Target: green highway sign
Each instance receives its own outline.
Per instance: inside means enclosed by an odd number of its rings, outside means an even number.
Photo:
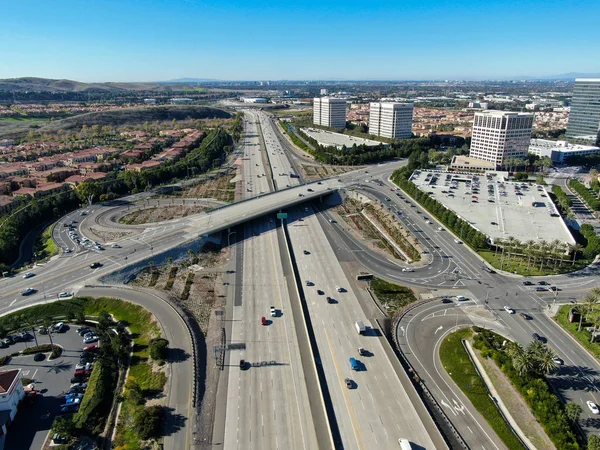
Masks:
[[[287,219],[287,213],[278,213],[277,215],[277,219]]]

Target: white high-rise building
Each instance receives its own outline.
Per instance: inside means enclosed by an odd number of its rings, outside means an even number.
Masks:
[[[322,98],[314,98],[313,121],[314,124],[335,128],[345,128],[346,124],[346,99],[341,99],[324,97]]]
[[[381,102],[370,103],[369,128],[369,133],[375,135],[390,138],[410,138],[412,135],[412,126],[414,103]]]
[[[481,112],[476,112],[473,124],[470,157],[494,163],[500,168],[508,158],[526,158],[528,153],[534,117],[533,113],[523,113],[488,110]]]

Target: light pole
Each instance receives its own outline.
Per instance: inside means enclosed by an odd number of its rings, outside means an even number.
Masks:
[[[230,247],[230,237],[232,234],[236,234],[236,232],[234,231],[230,232],[228,232],[228,247]]]

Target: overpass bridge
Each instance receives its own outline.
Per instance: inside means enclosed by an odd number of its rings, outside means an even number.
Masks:
[[[343,187],[342,183],[333,179],[329,179],[287,188],[271,193],[267,193],[231,204],[222,206],[197,215],[191,215],[185,218],[186,225],[185,231],[196,237],[210,235],[263,216],[267,214],[280,211],[336,192]]]

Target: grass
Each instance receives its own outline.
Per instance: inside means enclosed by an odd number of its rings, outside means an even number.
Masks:
[[[409,287],[401,286],[379,279],[375,279],[370,284],[370,286],[381,303],[387,307],[388,312],[393,314],[405,306],[417,301],[414,293]]]
[[[43,250],[48,257],[54,256],[59,253],[59,249],[52,237],[52,232],[54,224],[45,229],[42,235],[43,246]]]
[[[569,322],[568,317],[569,311],[575,305],[564,305],[560,307],[555,319],[561,326],[583,346],[593,354],[598,359],[600,359],[600,343],[596,342],[590,342],[591,338],[591,333],[586,330],[587,327],[593,325],[583,320],[581,331],[578,331],[579,327],[579,321],[572,323]],[[594,308],[595,311],[600,311],[600,306]]]
[[[472,329],[465,329],[448,335],[441,345],[439,353],[441,361],[445,369],[478,411],[485,419],[508,448],[513,449],[523,449],[524,447],[508,425],[489,396],[485,385],[475,369],[462,343],[462,339],[469,339],[472,335]]]
[[[506,254],[504,264],[502,266],[502,257],[501,252],[496,253],[491,250],[477,250],[478,254],[495,268],[503,270],[507,272],[514,273],[524,276],[542,276],[573,272],[582,269],[588,265],[591,261],[582,259],[576,260],[573,266],[571,262],[551,268],[544,267],[540,270],[539,265],[534,265],[532,261],[528,269],[528,264],[527,260],[515,259],[512,256],[508,263]]]

